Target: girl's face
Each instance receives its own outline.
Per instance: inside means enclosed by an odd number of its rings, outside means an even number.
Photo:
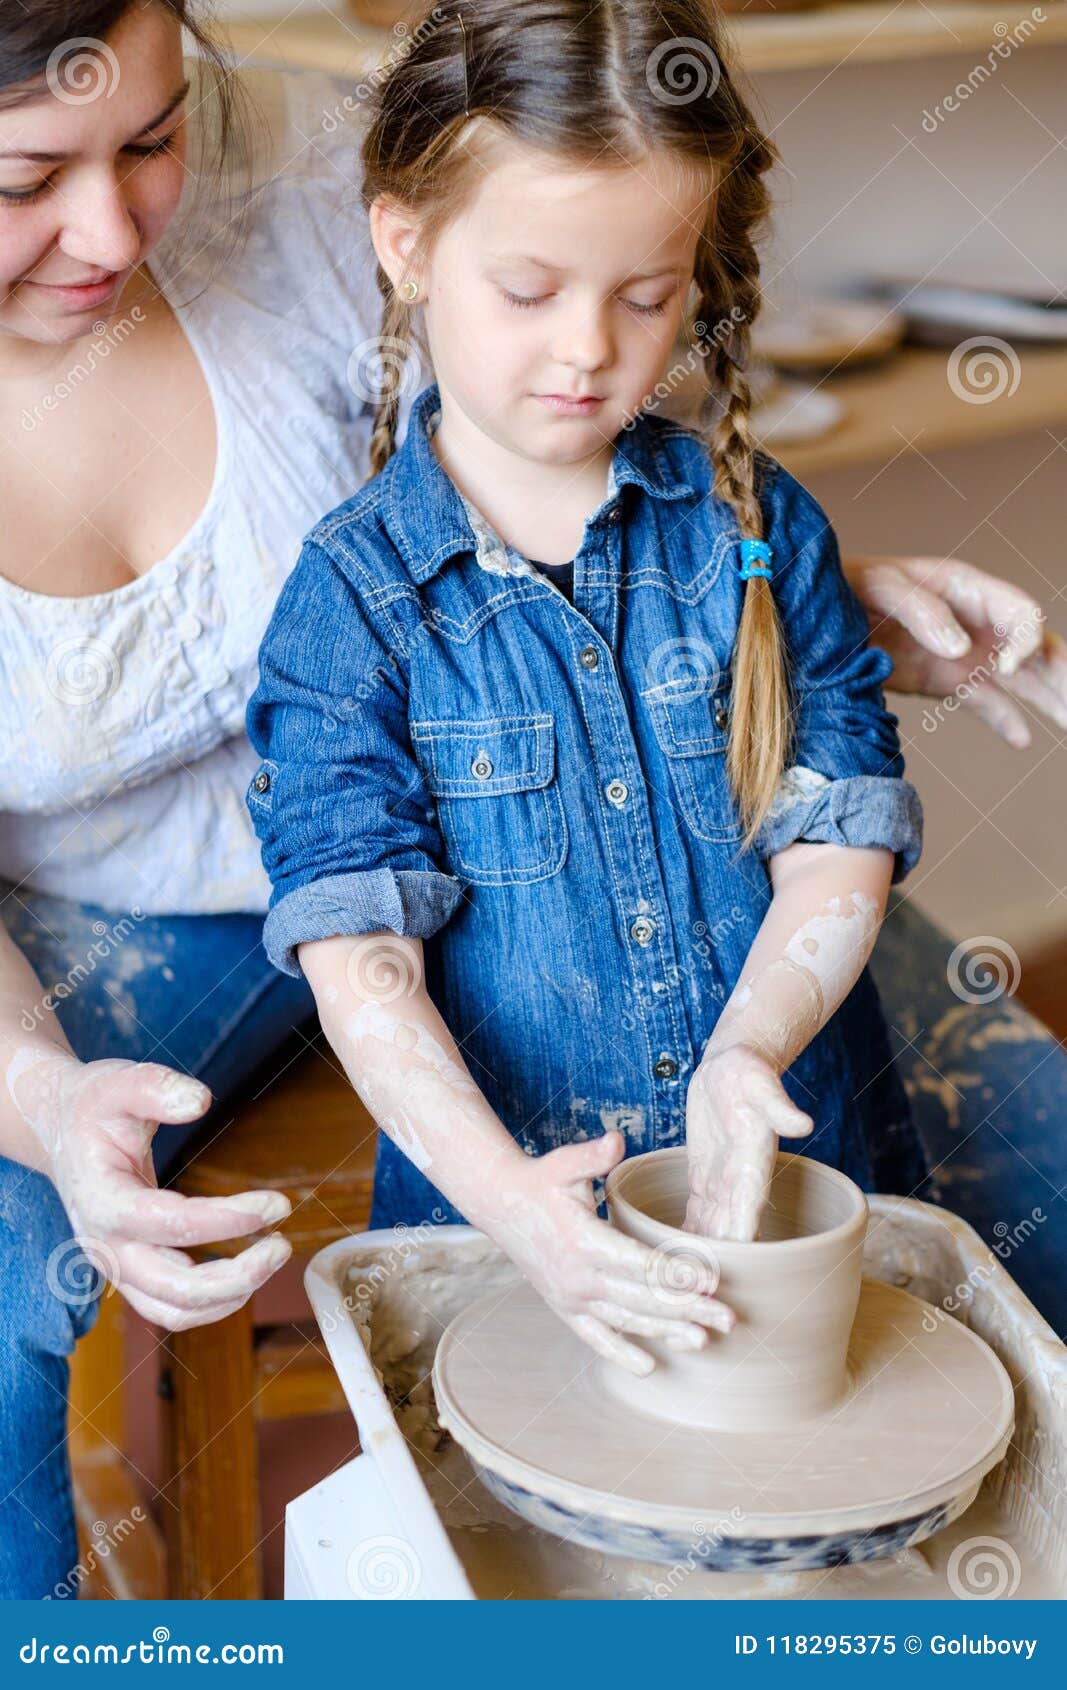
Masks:
[[[115,309],[125,283],[159,239],[178,205],[183,181],[185,84],[179,25],[172,15],[152,4],[131,6],[97,54],[73,62],[75,49],[59,58],[60,75],[45,79],[28,100],[0,110],[0,334],[43,343],[62,343],[83,336]]]
[[[557,161],[504,139],[499,165],[488,173],[471,204],[443,231],[420,278],[430,350],[437,380],[475,425],[497,442],[538,462],[578,463],[597,453],[631,419],[667,368],[691,283],[697,243],[708,209],[708,190],[670,154],[656,152],[637,168],[563,170]],[[596,401],[578,410],[557,402],[589,397]]]

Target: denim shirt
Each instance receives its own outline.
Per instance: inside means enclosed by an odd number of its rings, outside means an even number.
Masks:
[[[440,467],[429,438],[441,415],[436,383],[416,398],[404,442],[379,475],[313,529],[281,593],[260,652],[260,680],[248,706],[247,731],[261,760],[246,795],[273,889],[263,944],[279,969],[299,974],[294,946],[313,939],[386,930],[426,939],[426,985],[485,1095],[513,1135],[531,1154],[619,1127],[629,1154],[684,1141],[686,1088],[773,897],[766,859],[798,840],[892,849],[896,882],[918,861],[923,817],[881,689],[892,659],[867,643],[867,618],[841,571],[835,538],[819,505],[782,466],[760,453],[758,484],[795,695],[795,753],[752,850],[739,856],[740,822],[725,776],[731,655],[742,605],[738,528],[730,506],[711,494],[712,464],[696,433],[649,412],[617,435],[605,501],[587,518],[574,565],[574,602],[493,531]],[[915,1185],[923,1165],[868,971],[855,990],[782,1078],[789,1095],[816,1120],[803,1151],[842,1168],[863,1185]],[[371,1224],[461,1217],[382,1133]]]

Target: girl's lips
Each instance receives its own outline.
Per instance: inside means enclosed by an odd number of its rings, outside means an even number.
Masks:
[[[43,292],[58,303],[68,304],[88,309],[94,308],[105,302],[114,291],[120,278],[116,273],[102,282],[84,285],[72,285],[52,284],[31,280],[27,283]]]
[[[544,395],[538,394],[534,396],[545,406],[559,414],[581,416],[592,414],[604,401],[598,397],[593,397],[577,400],[558,395]]]

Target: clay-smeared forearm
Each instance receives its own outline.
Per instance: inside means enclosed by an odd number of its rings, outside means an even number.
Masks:
[[[779,1136],[804,1137],[812,1130],[812,1119],[792,1102],[779,1078],[843,1002],[864,967],[876,939],[891,879],[894,854],[887,850],[798,843],[769,859],[774,896],[735,988],[727,1002],[692,1079],[687,1100],[690,1194],[685,1226],[711,1237],[755,1238],[767,1195]]]
[[[618,1132],[561,1147],[542,1156],[528,1158],[475,1084],[449,1031],[423,985],[422,942],[385,933],[312,941],[298,947],[299,962],[314,991],[323,1028],[356,1090],[378,1125],[460,1212],[501,1246],[572,1329],[597,1351],[640,1373],[654,1366],[652,1357],[620,1335],[625,1332],[659,1337],[679,1348],[697,1348],[706,1340],[705,1326],[730,1327],[733,1314],[714,1299],[715,1273],[694,1267],[691,1294],[664,1296],[649,1268],[650,1251],[598,1218],[591,1184],[621,1158],[625,1144]]]

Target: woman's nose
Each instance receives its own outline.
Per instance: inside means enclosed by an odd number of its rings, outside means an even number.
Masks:
[[[64,222],[59,244],[62,251],[82,263],[111,271],[123,270],[136,262],[141,248],[141,236],[122,185],[112,177],[109,181],[94,184],[84,183],[70,190],[64,204]]]

